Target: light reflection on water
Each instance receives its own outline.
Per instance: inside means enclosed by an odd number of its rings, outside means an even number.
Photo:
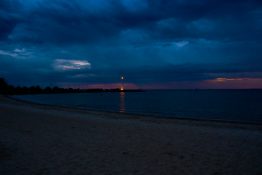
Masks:
[[[63,94],[53,94],[31,95],[15,96],[16,98],[44,104],[55,105],[60,105],[72,107],[79,107],[88,109],[119,112],[123,113],[146,114],[155,114],[160,116],[193,118],[200,119],[215,119],[222,120],[245,121],[256,121],[262,122],[262,90],[170,90],[168,91],[156,91],[134,92],[96,93]]]
[[[126,112],[125,99],[125,92],[120,92],[120,101],[119,106],[120,104],[119,108],[119,112],[123,113]]]

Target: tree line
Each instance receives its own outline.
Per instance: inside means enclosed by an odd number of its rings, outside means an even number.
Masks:
[[[33,94],[43,94],[62,93],[78,93],[97,92],[118,92],[121,90],[119,89],[92,89],[66,88],[56,87],[58,86],[52,87],[48,87],[32,86],[28,87],[24,86],[23,87],[19,86],[15,86],[8,84],[4,78],[0,78],[0,94],[9,95],[14,95]]]

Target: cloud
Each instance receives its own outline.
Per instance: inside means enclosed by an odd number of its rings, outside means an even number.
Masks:
[[[182,0],[73,0],[0,0],[0,58],[1,72],[11,80],[24,82],[22,78],[27,79],[28,83],[35,82],[64,82],[115,83],[119,80],[119,74],[124,73],[130,81],[138,84],[149,83],[165,83],[175,81],[179,82],[192,81],[202,81],[224,77],[229,79],[234,78],[261,78],[262,59],[262,3],[258,0],[200,0],[196,1]],[[89,58],[88,61],[79,59],[55,59],[58,58]],[[9,59],[10,58],[29,58],[31,59]]]
[[[95,84],[97,83],[91,84],[81,83],[83,84],[76,84],[68,87],[78,88],[85,89],[113,89],[120,88],[123,84],[126,89],[136,89],[140,88],[135,84],[131,83],[123,83],[125,84],[117,83],[103,83]]]
[[[215,79],[197,81],[193,81],[175,82],[164,83],[158,84],[157,83],[149,84],[141,86],[141,88],[148,89],[261,89],[262,87],[262,79],[260,78],[244,78],[235,80],[231,79],[232,80],[222,82],[218,81]]]
[[[202,84],[202,88],[207,88],[232,89],[261,89],[262,87],[262,78],[229,78],[219,77],[221,78],[210,79],[212,80],[204,81]]]
[[[185,40],[197,38],[212,39],[243,39],[255,40],[259,37],[262,38],[261,29],[261,2],[254,0],[247,1],[221,0],[223,1],[214,0],[210,1],[202,0],[195,2],[184,0],[175,0],[173,1],[159,0],[150,1],[146,0],[135,1],[125,0],[101,0],[97,1],[93,0],[89,1],[77,0],[72,1],[60,0],[43,0],[34,2],[26,1],[13,0],[11,5],[10,1],[4,0],[2,3],[2,10],[0,14],[1,28],[0,39],[8,38],[12,41],[20,41],[32,43],[47,43],[66,44],[74,42],[77,43],[92,43],[109,39],[113,39],[118,38],[123,31],[130,29],[138,29],[150,35],[149,40],[172,40],[176,39]],[[247,35],[242,35],[244,31]]]
[[[81,60],[72,60],[60,59],[56,59],[54,62],[54,66],[55,70],[62,71],[70,71],[75,70],[90,69],[91,67],[91,63],[87,62],[89,61]]]
[[[17,48],[11,51],[0,50],[0,55],[7,56],[15,58],[28,58],[32,53],[29,51],[28,51],[24,48],[21,49]]]
[[[18,54],[13,52],[3,51],[5,50],[0,50],[0,55],[8,56],[13,57],[14,57],[14,58],[18,56]]]
[[[189,42],[187,41],[181,41],[177,42],[174,42],[174,43],[177,47],[181,48],[189,44]]]

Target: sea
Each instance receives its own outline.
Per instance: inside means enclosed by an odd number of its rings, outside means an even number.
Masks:
[[[262,90],[145,90],[147,91],[135,92],[107,92],[85,93],[51,94],[29,95],[19,95],[14,98],[42,104],[55,105],[78,108],[90,110],[101,111],[115,112],[133,114],[139,114],[151,117],[179,118],[203,120],[217,120],[239,122],[262,123]]]

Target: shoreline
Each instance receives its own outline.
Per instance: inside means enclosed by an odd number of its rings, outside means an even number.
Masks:
[[[25,100],[16,98],[12,96],[2,96],[15,102],[20,102],[18,103],[32,105],[33,107],[54,109],[70,111],[75,112],[80,112],[92,114],[105,115],[112,115],[123,116],[127,118],[125,119],[142,119],[150,121],[150,119],[155,120],[163,121],[166,120],[171,122],[172,120],[182,122],[187,122],[206,123],[212,125],[212,124],[225,125],[231,125],[247,127],[257,127],[262,130],[262,122],[248,121],[227,120],[211,119],[207,119],[184,117],[170,116],[158,114],[146,114],[136,113],[118,112],[114,111],[98,110],[89,108],[85,108],[59,105],[43,104]]]
[[[45,175],[70,174],[134,174],[143,175],[150,174],[154,175],[163,174],[182,174],[186,175],[195,174],[212,175],[219,174],[241,175],[252,174],[257,175],[262,173],[262,131],[261,126],[215,122],[169,119],[150,118],[141,116],[110,113],[52,107],[21,102],[0,96],[0,174],[8,175],[21,174],[40,174]]]

